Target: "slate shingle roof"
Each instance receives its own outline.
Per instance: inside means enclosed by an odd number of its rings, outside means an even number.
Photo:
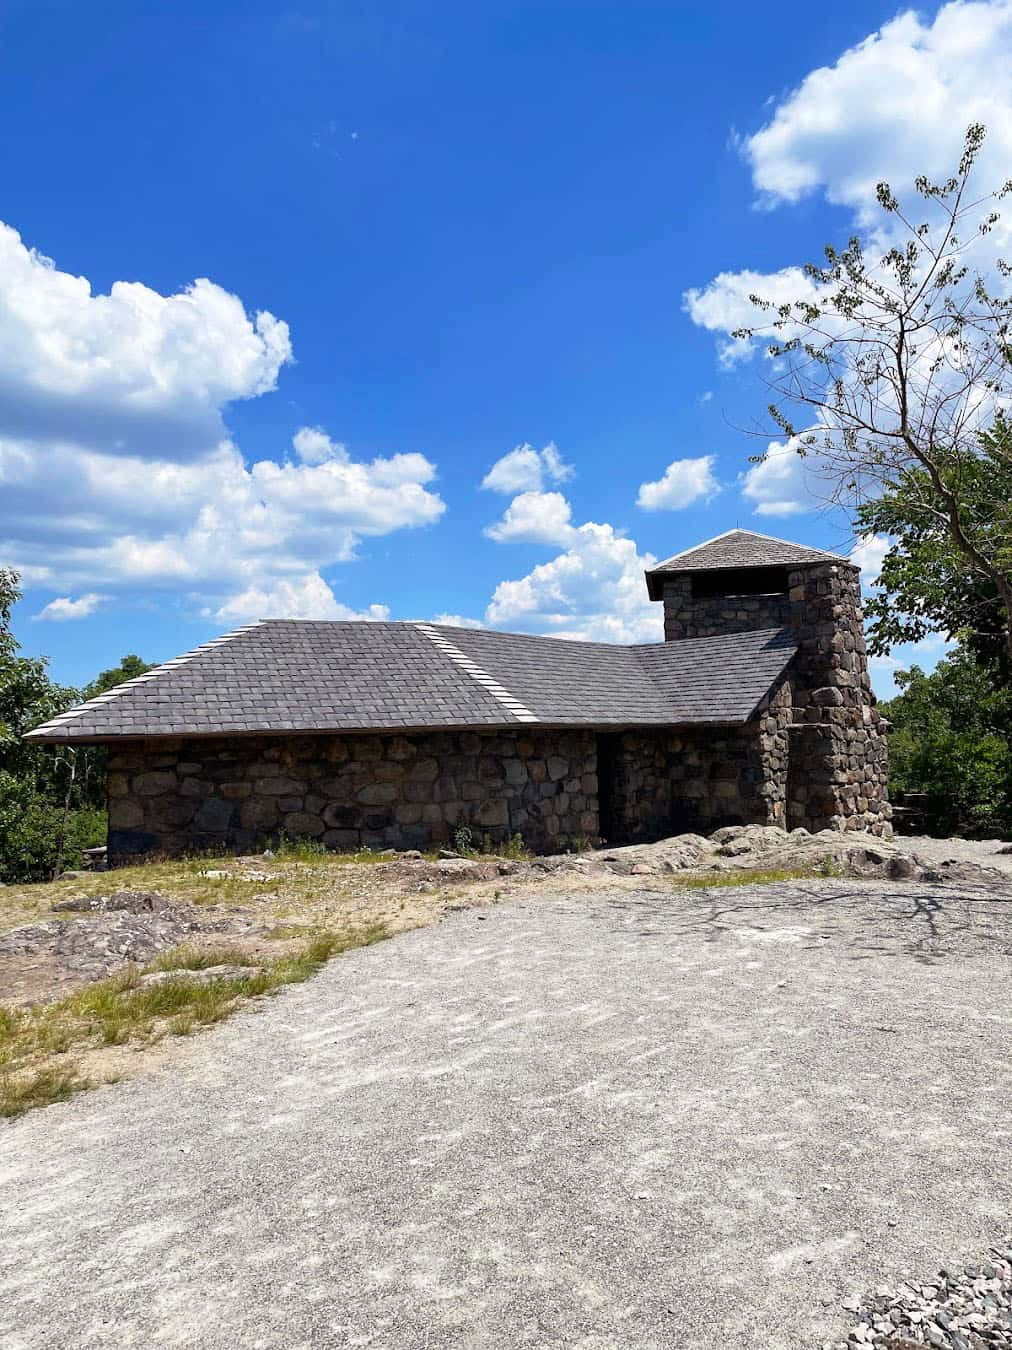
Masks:
[[[747,632],[667,642],[633,649],[656,685],[664,690],[674,723],[681,724],[746,721],[786,668],[798,647],[790,629]],[[715,709],[722,715],[714,718]]]
[[[705,570],[771,566],[786,566],[825,561],[851,564],[847,558],[827,551],[796,544],[747,530],[735,529],[666,559],[649,572],[648,577],[657,573],[682,573]]]
[[[797,647],[788,631],[769,631],[629,647],[423,624],[278,620],[252,625],[202,647],[44,724],[29,734],[31,739],[56,743],[118,740],[131,737],[511,726],[537,722],[558,726],[612,726],[740,723],[746,721],[786,667]]]

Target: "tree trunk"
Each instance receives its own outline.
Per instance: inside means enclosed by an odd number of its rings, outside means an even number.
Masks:
[[[64,846],[65,842],[73,789],[76,775],[76,750],[68,749],[68,778],[63,807],[63,813],[57,845],[56,858],[53,876],[53,881],[58,878],[63,869]]]

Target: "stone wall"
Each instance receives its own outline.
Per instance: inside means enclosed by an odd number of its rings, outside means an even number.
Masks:
[[[880,834],[891,832],[887,794],[888,770],[887,727],[876,705],[868,673],[858,570],[844,564],[823,563],[790,572],[791,625],[799,638],[799,652],[793,664],[794,706],[790,761],[791,805],[788,824],[813,829],[861,829]]]
[[[316,839],[332,849],[425,847],[451,841],[458,826],[469,826],[477,843],[486,834],[498,842],[520,832],[529,848],[544,852],[598,836],[596,749],[592,731],[525,730],[521,732],[445,732],[410,735],[247,737],[149,741],[126,749],[109,749],[109,859],[116,864],[146,854],[176,855],[214,849],[249,850],[284,835]]]
[[[707,833],[723,825],[754,823],[784,825],[786,818],[788,728],[791,712],[791,689],[785,680],[773,694],[765,710],[749,724],[737,728],[704,727],[665,731],[629,731],[618,735],[611,784],[601,783],[610,799],[602,803],[602,819],[612,824],[610,843],[653,840],[685,831]]]
[[[781,707],[767,709],[765,727],[760,733],[768,766],[768,802],[775,824],[786,824],[811,829],[864,829],[876,833],[889,833],[890,810],[887,798],[887,728],[875,704],[868,673],[858,570],[848,564],[826,561],[788,570],[785,593],[694,596],[691,576],[676,576],[664,581],[665,638],[671,640],[789,626],[797,636],[800,651],[792,664],[789,694],[781,693]]]
[[[783,593],[752,594],[697,597],[693,595],[692,576],[682,575],[666,580],[663,587],[665,641],[785,627],[791,622],[791,608],[788,596]]]

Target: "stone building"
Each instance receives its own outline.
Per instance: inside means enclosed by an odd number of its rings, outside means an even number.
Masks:
[[[311,837],[334,849],[425,847],[454,840],[461,829],[499,841],[519,833],[529,848],[545,852],[590,841],[634,841],[739,822],[888,832],[885,730],[870,690],[862,628],[858,569],[842,557],[737,529],[662,562],[646,576],[649,595],[664,606],[664,643],[628,647],[418,623],[263,621],[217,639],[38,727],[29,739],[63,745],[98,743],[108,746],[109,860],[214,849],[249,850],[282,836]]]

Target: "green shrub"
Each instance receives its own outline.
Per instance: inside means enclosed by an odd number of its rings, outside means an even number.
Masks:
[[[895,676],[902,693],[881,708],[893,726],[890,738],[890,790],[894,797],[905,792],[925,794],[930,829],[935,833],[1006,834],[1012,832],[1012,692],[997,669],[979,661],[965,648],[958,648],[929,675],[916,666]]]
[[[51,879],[57,869],[79,867],[83,860],[83,849],[104,845],[106,836],[106,817],[104,812],[90,806],[77,807],[64,814],[64,807],[46,796],[28,779],[20,779],[0,770],[0,882],[9,883],[45,881]]]

